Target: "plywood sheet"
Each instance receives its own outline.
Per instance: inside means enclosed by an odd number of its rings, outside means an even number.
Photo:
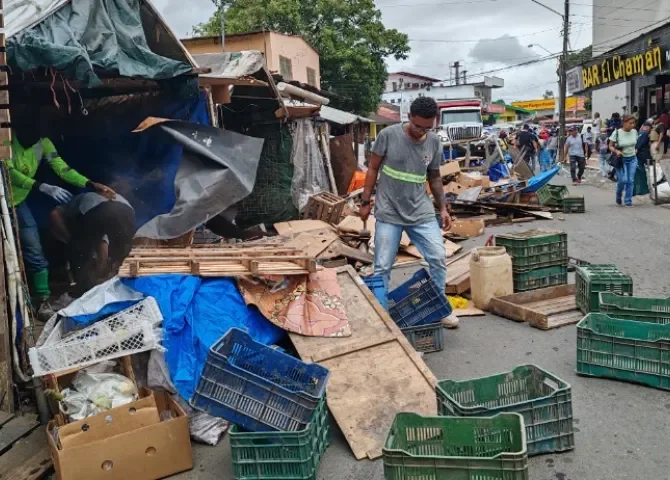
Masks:
[[[327,229],[336,230],[327,223],[320,220],[298,220],[296,221],[284,222],[273,224],[274,227],[280,235],[286,235],[308,231],[314,230]]]
[[[396,414],[400,412],[414,412],[426,415],[436,415],[437,409],[434,388],[437,380],[366,286],[350,266],[338,269],[338,280],[353,335],[347,338],[329,338],[307,337],[291,334],[291,339],[303,360],[316,362],[330,369],[331,375],[327,387],[328,405],[357,459],[380,457],[384,440]]]
[[[346,216],[338,226],[338,230],[344,233],[352,233],[358,235],[363,230],[364,224],[360,217],[352,216]],[[374,239],[376,220],[373,215],[370,215],[366,227],[370,232],[370,234]],[[400,244],[401,248],[406,248],[410,246],[411,242],[406,232],[403,232],[401,238],[401,242]]]
[[[445,240],[444,245],[447,258],[451,258],[457,253],[462,250],[463,247],[449,240]],[[415,245],[411,245],[403,250],[404,252],[412,256],[417,258],[422,259],[423,257]]]
[[[312,257],[316,257],[329,247],[334,242],[339,238],[336,233],[329,229],[319,229],[298,234],[298,236],[286,243],[286,247],[291,248],[295,248],[300,251],[300,254]]]

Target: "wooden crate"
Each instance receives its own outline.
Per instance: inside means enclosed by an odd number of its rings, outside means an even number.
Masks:
[[[582,320],[583,315],[577,308],[575,295],[576,291],[575,285],[562,285],[500,297],[493,298],[489,306],[490,312],[505,318],[519,322],[526,322],[531,326],[539,329],[546,330],[577,323]]]
[[[327,192],[322,192],[313,196],[309,199],[303,215],[304,219],[320,220],[335,225],[339,223],[342,216],[346,200]]]

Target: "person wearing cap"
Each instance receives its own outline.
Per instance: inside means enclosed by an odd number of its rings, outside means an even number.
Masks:
[[[585,162],[584,145],[581,137],[575,127],[569,127],[569,135],[566,140],[564,150],[565,157],[569,158],[570,165],[570,169],[573,185],[581,184],[585,168]]]

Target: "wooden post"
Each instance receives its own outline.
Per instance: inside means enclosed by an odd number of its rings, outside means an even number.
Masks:
[[[4,246],[0,241],[0,411],[12,413],[14,409],[14,398],[12,368],[12,335],[7,308],[7,294],[4,257]],[[0,143],[0,161],[4,161],[11,157],[11,136],[9,107],[8,78],[6,62],[6,49],[5,34],[0,32],[0,137],[8,141]],[[4,17],[3,0],[0,0],[0,29],[4,29]]]

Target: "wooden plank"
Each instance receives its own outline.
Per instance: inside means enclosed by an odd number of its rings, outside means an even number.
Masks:
[[[44,473],[43,468],[50,469],[51,463],[46,431],[42,428],[36,428],[32,433],[16,442],[9,450],[0,457],[0,479],[7,480],[26,480],[35,478],[39,478],[38,473]],[[28,475],[35,469],[35,474]],[[24,467],[30,467],[28,470]]]
[[[23,416],[16,416],[0,428],[0,454],[3,453],[10,448],[16,442],[36,428],[39,424],[36,415],[27,415]]]
[[[284,222],[273,224],[274,227],[280,235],[286,235],[308,231],[327,228],[337,232],[337,230],[327,223],[319,220],[298,220],[296,221]]]
[[[463,253],[452,259],[447,259],[447,282],[445,290],[448,295],[460,295],[466,292],[470,289],[470,259],[473,251],[469,251]]]
[[[8,76],[7,72],[0,72],[0,87],[4,87],[8,86]]]
[[[357,459],[380,457],[384,440],[396,414],[400,412],[414,412],[426,415],[435,415],[436,405],[434,390],[436,379],[405,337],[351,267],[338,268],[338,280],[352,331],[352,337],[338,338],[304,337],[291,333],[291,338],[302,359],[309,361],[318,360],[320,364],[330,369],[331,375],[327,387],[328,405]]]
[[[463,247],[449,240],[445,240],[444,245],[447,258],[451,258],[457,253],[462,250]],[[404,249],[404,254],[405,253],[417,258],[422,259],[423,257],[415,245],[411,245]]]
[[[4,247],[0,241],[0,397],[0,412],[14,412],[14,394],[12,374],[11,345],[11,337],[10,322],[7,307],[7,293],[5,275]],[[0,417],[0,426],[3,423]]]
[[[0,124],[9,123],[10,123],[11,119],[10,118],[10,110],[7,108],[0,108]]]
[[[0,90],[0,105],[8,105],[9,103],[9,91],[7,90]]]
[[[544,330],[547,330],[578,323],[584,318],[583,313],[577,309],[572,311],[548,316],[546,322],[534,323],[528,323],[533,327]]]

